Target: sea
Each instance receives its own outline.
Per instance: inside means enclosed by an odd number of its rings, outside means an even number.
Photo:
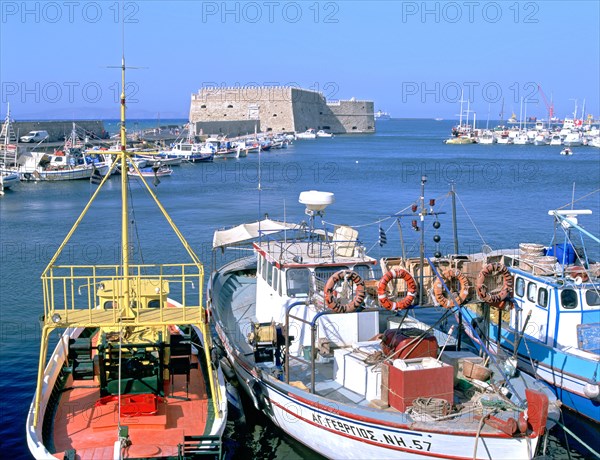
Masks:
[[[371,256],[418,255],[420,236],[424,231],[425,255],[455,253],[450,188],[456,190],[456,231],[459,253],[477,252],[487,249],[513,248],[524,242],[550,244],[556,232],[548,210],[569,208],[593,210],[591,216],[580,216],[580,222],[591,234],[600,235],[600,150],[590,147],[573,147],[573,156],[561,156],[559,146],[477,145],[444,145],[455,120],[395,119],[376,122],[376,134],[348,135],[296,141],[286,149],[268,151],[235,160],[223,160],[202,164],[185,164],[174,168],[172,176],[150,185],[210,274],[213,231],[265,217],[293,222],[310,221],[298,199],[301,191],[312,190],[334,192],[336,201],[312,224],[330,229],[339,223],[356,227],[360,241]],[[3,458],[30,459],[25,436],[25,422],[34,392],[38,367],[40,332],[39,318],[44,309],[40,276],[97,187],[86,180],[49,183],[22,183],[0,198],[0,435]],[[119,262],[120,206],[120,180],[110,177],[57,261],[83,265]],[[295,459],[321,458],[286,435],[247,404],[245,422],[229,422],[225,443],[228,458]],[[184,258],[185,252],[140,181],[133,179],[130,188],[132,251],[136,260],[151,263]],[[548,458],[586,458],[585,452],[556,428],[549,439]],[[421,191],[430,214],[422,224],[412,213],[411,205],[420,203]],[[158,125],[156,120],[131,120],[138,130]],[[589,256],[600,261],[600,246],[588,244]],[[185,120],[162,120],[160,124],[184,125]],[[116,133],[117,122],[106,120],[107,130]],[[568,422],[569,429],[580,432],[577,420]]]

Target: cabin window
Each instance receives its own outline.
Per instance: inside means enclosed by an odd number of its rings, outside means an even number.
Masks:
[[[105,309],[113,309],[117,307],[118,306],[116,302],[112,301],[105,301],[103,307]]]
[[[353,269],[363,280],[364,281],[372,278],[371,271],[370,267],[367,265],[355,265]]]
[[[537,286],[534,282],[529,282],[527,288],[527,299],[531,302],[536,302],[536,298]]]
[[[233,108],[233,105],[230,104],[226,107],[229,108]]]
[[[267,280],[266,280],[269,285],[272,285],[273,271],[273,265],[270,263],[268,263],[266,267],[267,273]]]
[[[279,269],[278,271],[277,267],[273,267],[273,282],[272,287],[273,285],[273,290],[277,291],[279,286]]]
[[[160,299],[153,299],[148,302],[148,308],[160,308]]]
[[[297,269],[288,269],[286,273],[287,285],[287,295],[290,297],[295,297],[299,295],[307,295],[309,291],[309,277],[310,273],[307,268],[299,268]]]
[[[525,288],[525,282],[523,278],[517,278],[515,285],[515,292],[517,296],[522,297],[524,296]]]
[[[577,308],[578,304],[577,293],[574,289],[566,289],[561,292],[561,303],[564,309],[573,309]]]
[[[323,292],[325,285],[330,277],[335,273],[341,270],[348,270],[348,266],[331,266],[329,267],[317,267],[315,270],[315,288],[316,292]]]
[[[261,270],[261,275],[264,281],[265,280],[266,280],[267,275],[268,263],[266,259],[262,257],[261,262],[262,265]]]
[[[537,303],[542,307],[546,308],[548,305],[548,290],[544,288],[540,288],[538,291]]]
[[[201,105],[201,108],[204,109],[206,108],[206,105]]]
[[[597,291],[593,290],[587,290],[585,294],[586,302],[588,306],[600,306],[600,295]]]

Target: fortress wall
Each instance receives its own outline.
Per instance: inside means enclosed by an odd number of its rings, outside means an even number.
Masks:
[[[204,88],[191,96],[190,115],[190,122],[222,122],[259,120],[258,131],[289,132],[302,132],[309,128],[324,129],[333,133],[372,133],[375,129],[372,101],[340,101],[328,104],[321,92],[289,87],[218,87],[216,88]],[[227,132],[232,123],[226,123],[214,132]],[[216,123],[211,125],[211,129],[217,129]]]

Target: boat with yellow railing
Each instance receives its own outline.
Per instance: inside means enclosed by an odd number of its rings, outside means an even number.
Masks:
[[[61,254],[111,175],[107,173],[42,275],[44,304],[37,386],[27,421],[27,439],[29,448],[34,458],[85,459],[158,458],[165,459],[218,458],[222,456],[221,438],[224,430],[227,412],[224,377],[217,360],[212,360],[213,350],[205,308],[202,304],[204,271],[201,262],[144,179],[143,184],[188,254],[190,260],[183,263],[150,264],[134,262],[129,239],[128,174],[121,174],[121,220],[120,263],[112,265],[62,265],[58,263]],[[104,152],[113,156],[111,174],[119,164],[124,168],[131,153],[122,147],[120,151]],[[121,145],[125,146],[125,93],[121,94]],[[51,333],[61,330],[56,347],[47,360]],[[125,88],[125,60],[122,64],[122,88]]]

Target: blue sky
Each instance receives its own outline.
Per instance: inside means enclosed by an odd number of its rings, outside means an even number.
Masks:
[[[547,110],[537,85],[553,103],[557,117],[572,116],[576,101],[580,115],[585,98],[585,112],[600,117],[600,1],[479,2],[321,1],[257,1],[253,2],[189,1],[55,1],[29,2],[1,0],[0,29],[0,75],[2,95],[0,111],[3,118],[9,101],[13,118],[118,118],[119,71],[106,66],[119,65],[122,46],[120,17],[124,12],[126,64],[143,68],[129,71],[129,117],[153,118],[188,117],[190,94],[205,86],[291,85],[320,90],[330,99],[373,99],[376,108],[390,112],[394,117],[457,117],[461,87],[480,120],[497,119],[504,101],[505,118],[513,112],[519,115],[521,98],[528,99],[527,116],[547,117]]]

